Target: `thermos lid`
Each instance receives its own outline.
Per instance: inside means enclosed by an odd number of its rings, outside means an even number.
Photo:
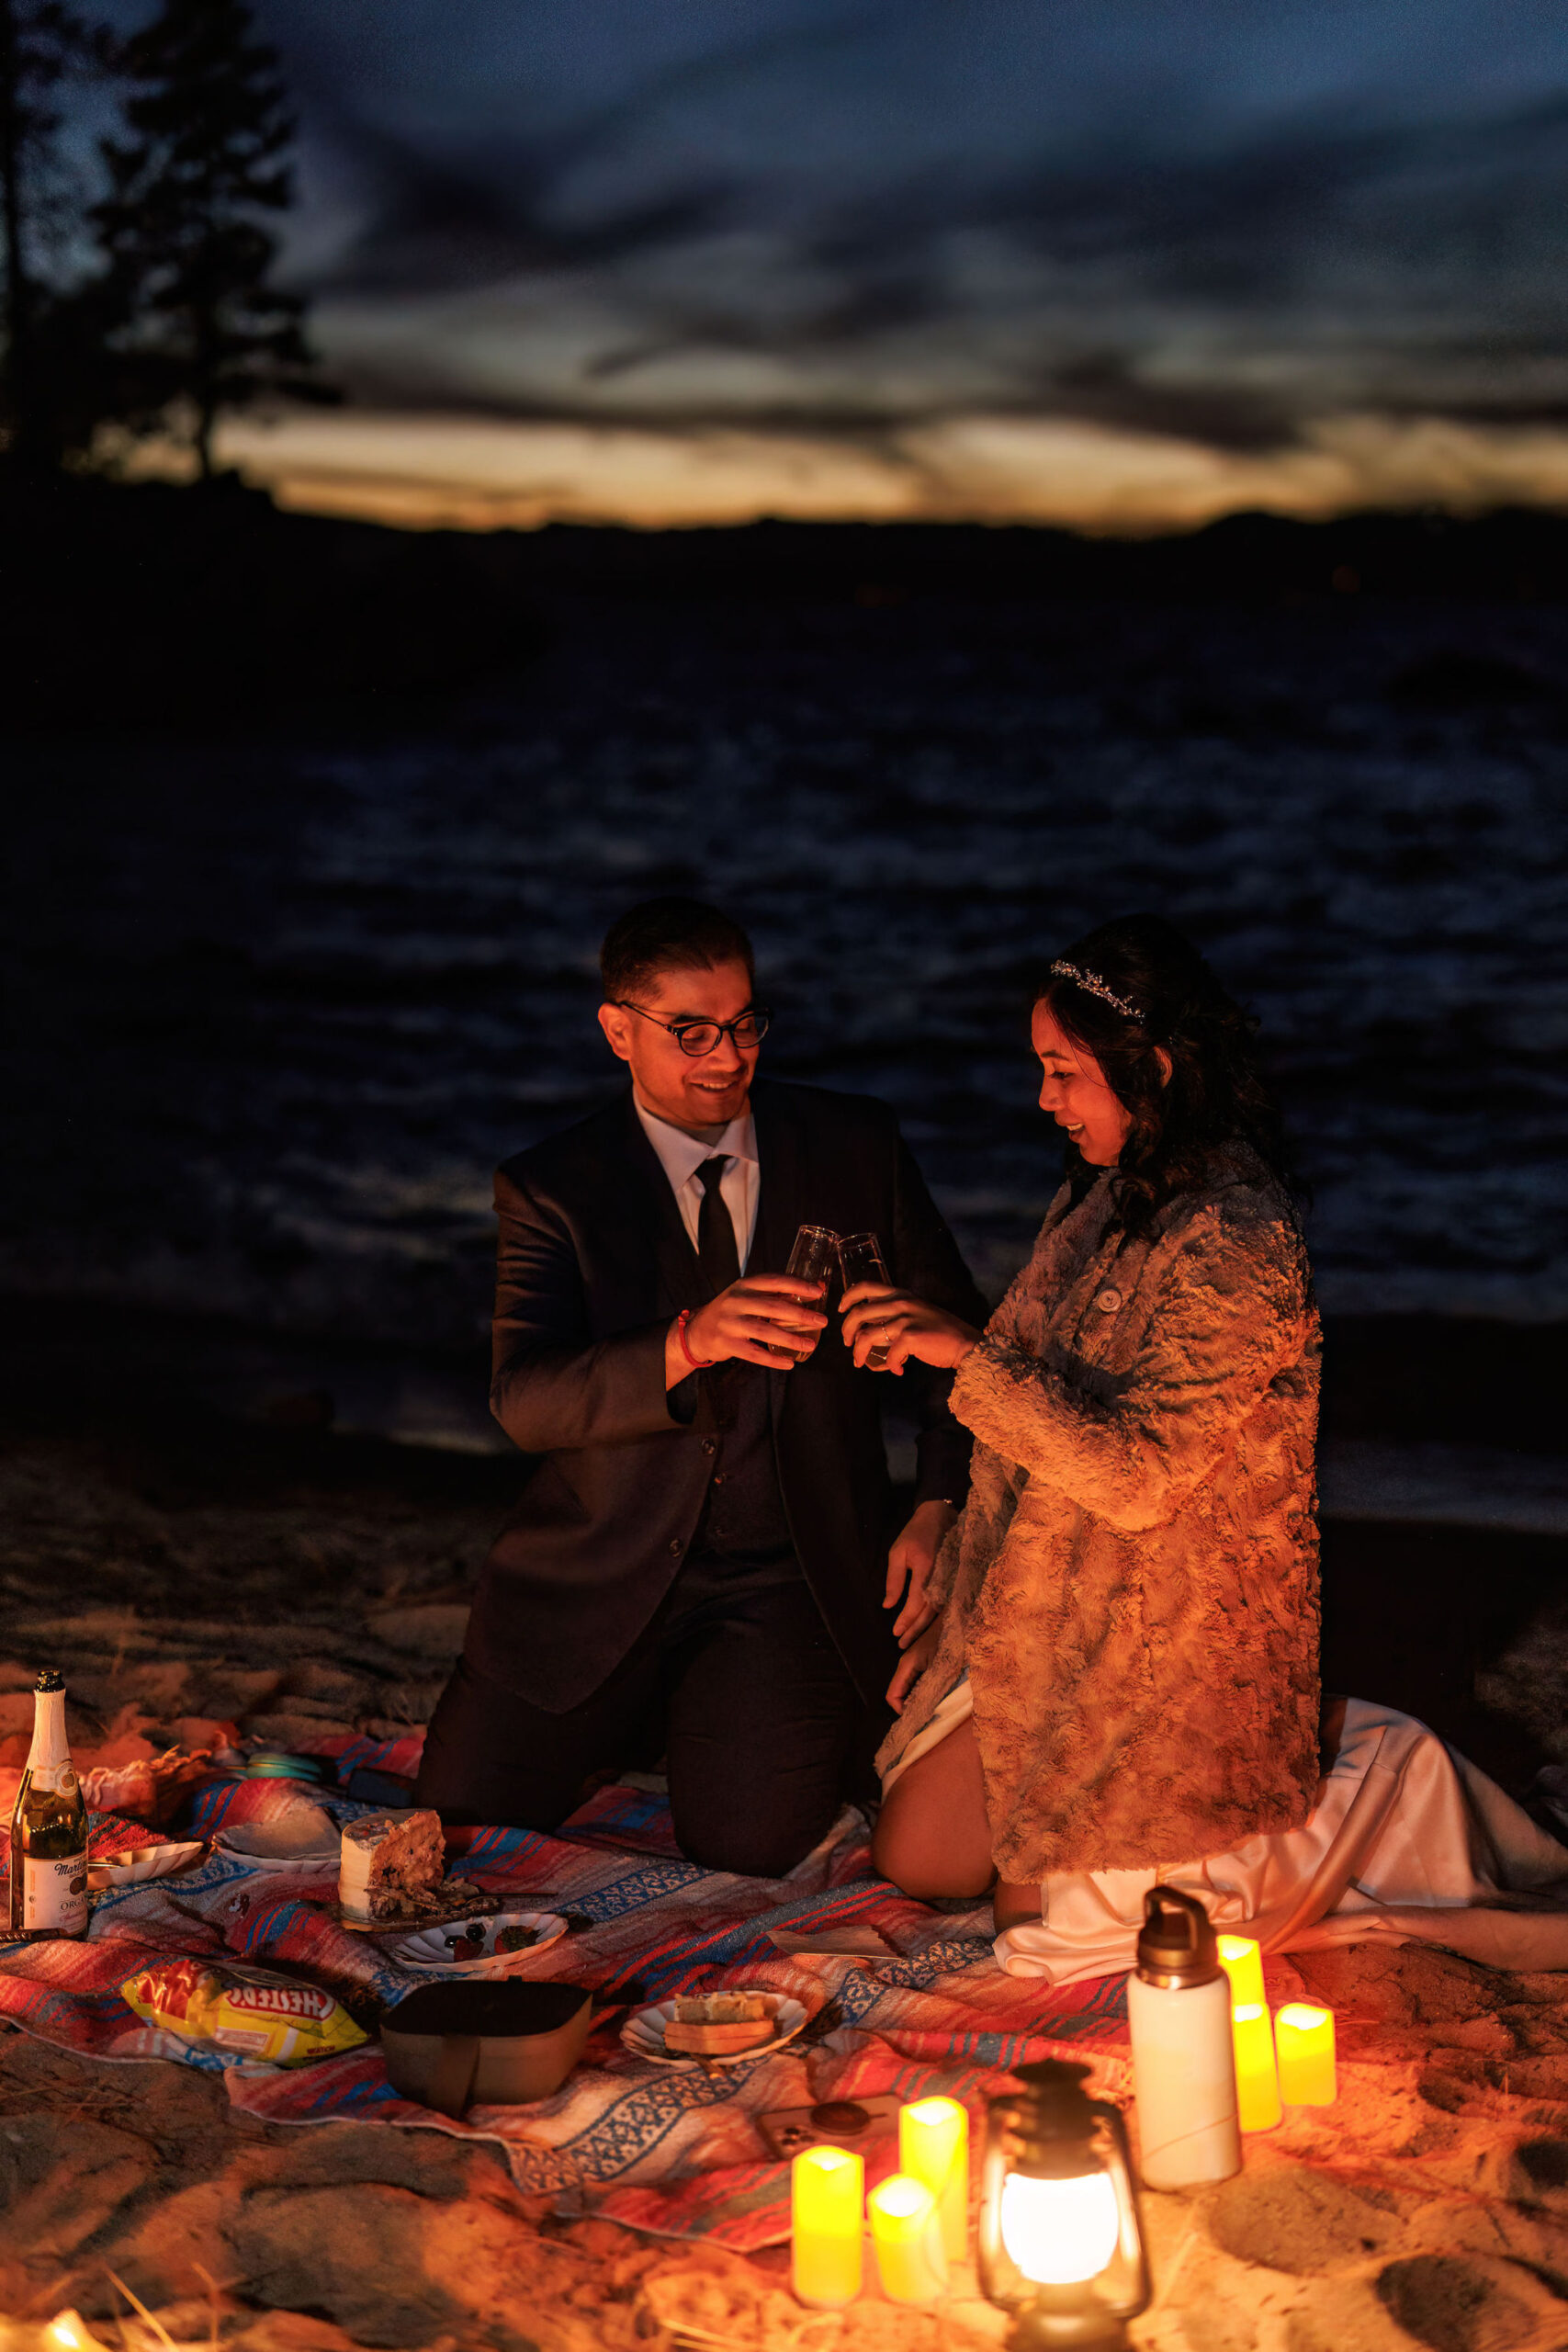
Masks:
[[[1204,1906],[1195,1896],[1170,1886],[1156,1885],[1145,1894],[1145,1923],[1137,1941],[1137,1974],[1145,1981],[1168,1988],[1191,1988],[1212,1982],[1222,1973],[1216,1936]]]

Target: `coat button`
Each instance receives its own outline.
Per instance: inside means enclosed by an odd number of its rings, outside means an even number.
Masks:
[[[702,1449],[705,1453],[710,1456],[716,1452],[716,1445],[715,1441],[709,1439],[702,1442]]]
[[[679,1555],[682,1549],[682,1542],[678,1539],[671,1539],[669,1544],[669,1549],[671,1555]]]
[[[720,1473],[716,1473],[713,1477],[712,1484],[716,1487],[725,1483],[724,1474]]]
[[[1115,1287],[1108,1287],[1098,1295],[1095,1303],[1100,1313],[1114,1314],[1122,1305],[1122,1295]]]

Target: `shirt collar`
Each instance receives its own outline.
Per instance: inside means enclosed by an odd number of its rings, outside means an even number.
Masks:
[[[713,1157],[735,1158],[756,1163],[758,1159],[753,1118],[750,1107],[728,1124],[721,1137],[711,1145],[691,1136],[645,1108],[634,1096],[634,1108],[674,1191],[681,1191],[705,1161]]]

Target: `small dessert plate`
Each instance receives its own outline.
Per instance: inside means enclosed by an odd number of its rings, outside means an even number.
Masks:
[[[664,2044],[664,2028],[675,2016],[676,2003],[673,1997],[644,2007],[626,2019],[619,2035],[624,2046],[635,2055],[666,2065],[711,2067],[745,2064],[772,2055],[794,2039],[808,2022],[808,2014],[801,2003],[791,1996],[761,1988],[726,1988],[754,1993],[765,2002],[773,2018],[774,2033],[771,2041],[740,2052],[703,2056],[670,2052]]]
[[[336,1875],[340,1863],[341,1837],[333,1822],[319,1807],[298,1808],[272,1821],[239,1821],[219,1829],[213,1839],[214,1849],[254,1868],[313,1875]]]
[[[206,1852],[204,1841],[194,1841],[158,1843],[126,1849],[107,1859],[88,1861],[88,1887],[101,1892],[168,1876],[189,1866]]]
[[[491,1917],[469,1917],[423,1930],[386,1945],[387,1956],[398,1966],[423,1974],[501,1975],[553,1945],[568,1932],[568,1922],[559,1914],[506,1909]],[[506,1948],[508,1932],[527,1939],[513,1949]]]

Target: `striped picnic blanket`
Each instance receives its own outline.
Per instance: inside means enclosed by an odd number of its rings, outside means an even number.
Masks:
[[[1122,1979],[1052,1990],[1003,1973],[992,1957],[987,1907],[953,1917],[908,1899],[869,1872],[864,1822],[852,1811],[785,1881],[749,1880],[701,1869],[679,1856],[661,1796],[621,1784],[604,1790],[553,1835],[485,1826],[450,1835],[460,1874],[518,1906],[568,1914],[574,1932],[522,1965],[525,1973],[591,1987],[602,2010],[582,2060],[556,2098],[524,2108],[474,2108],[460,2123],[401,2099],[389,2083],[378,2043],[292,2070],[260,2066],[193,2045],[137,2018],[117,1989],[142,1966],[182,1954],[225,1954],[310,1979],[365,2009],[393,2005],[421,1980],[396,1966],[378,1939],[344,1930],[328,1913],[335,1883],[292,1870],[261,1869],[216,1850],[197,1871],[100,1897],[86,1941],[0,1945],[0,2009],[23,2030],[98,2060],[166,2058],[221,2070],[232,2105],[274,2124],[354,2120],[432,2128],[497,2142],[523,2190],[551,2195],[560,2214],[593,2212],[663,2234],[714,2237],[745,2251],[788,2236],[788,2168],[769,2154],[753,2120],[760,2113],[888,2092],[904,2100],[940,2090],[978,2109],[1018,2062],[1054,2053],[1091,2059],[1101,2088],[1121,2092],[1129,2078]],[[779,2053],[712,2072],[633,2057],[618,2038],[628,2007],[674,1993],[742,1984],[793,1995],[809,2013],[807,2029]],[[215,1773],[188,1802],[186,1833],[209,1837],[225,1823],[274,1818],[301,1802],[321,1802],[341,1821],[369,1808],[300,1783]],[[394,1742],[322,1741],[344,1781],[355,1765],[412,1772],[419,1737]],[[781,1951],[769,1931],[806,1943],[850,1929],[886,1949],[868,1962],[820,1949]],[[106,1815],[93,1821],[96,1855],[146,1841],[141,1826]],[[867,2161],[872,2180],[895,2165],[890,2138]]]

